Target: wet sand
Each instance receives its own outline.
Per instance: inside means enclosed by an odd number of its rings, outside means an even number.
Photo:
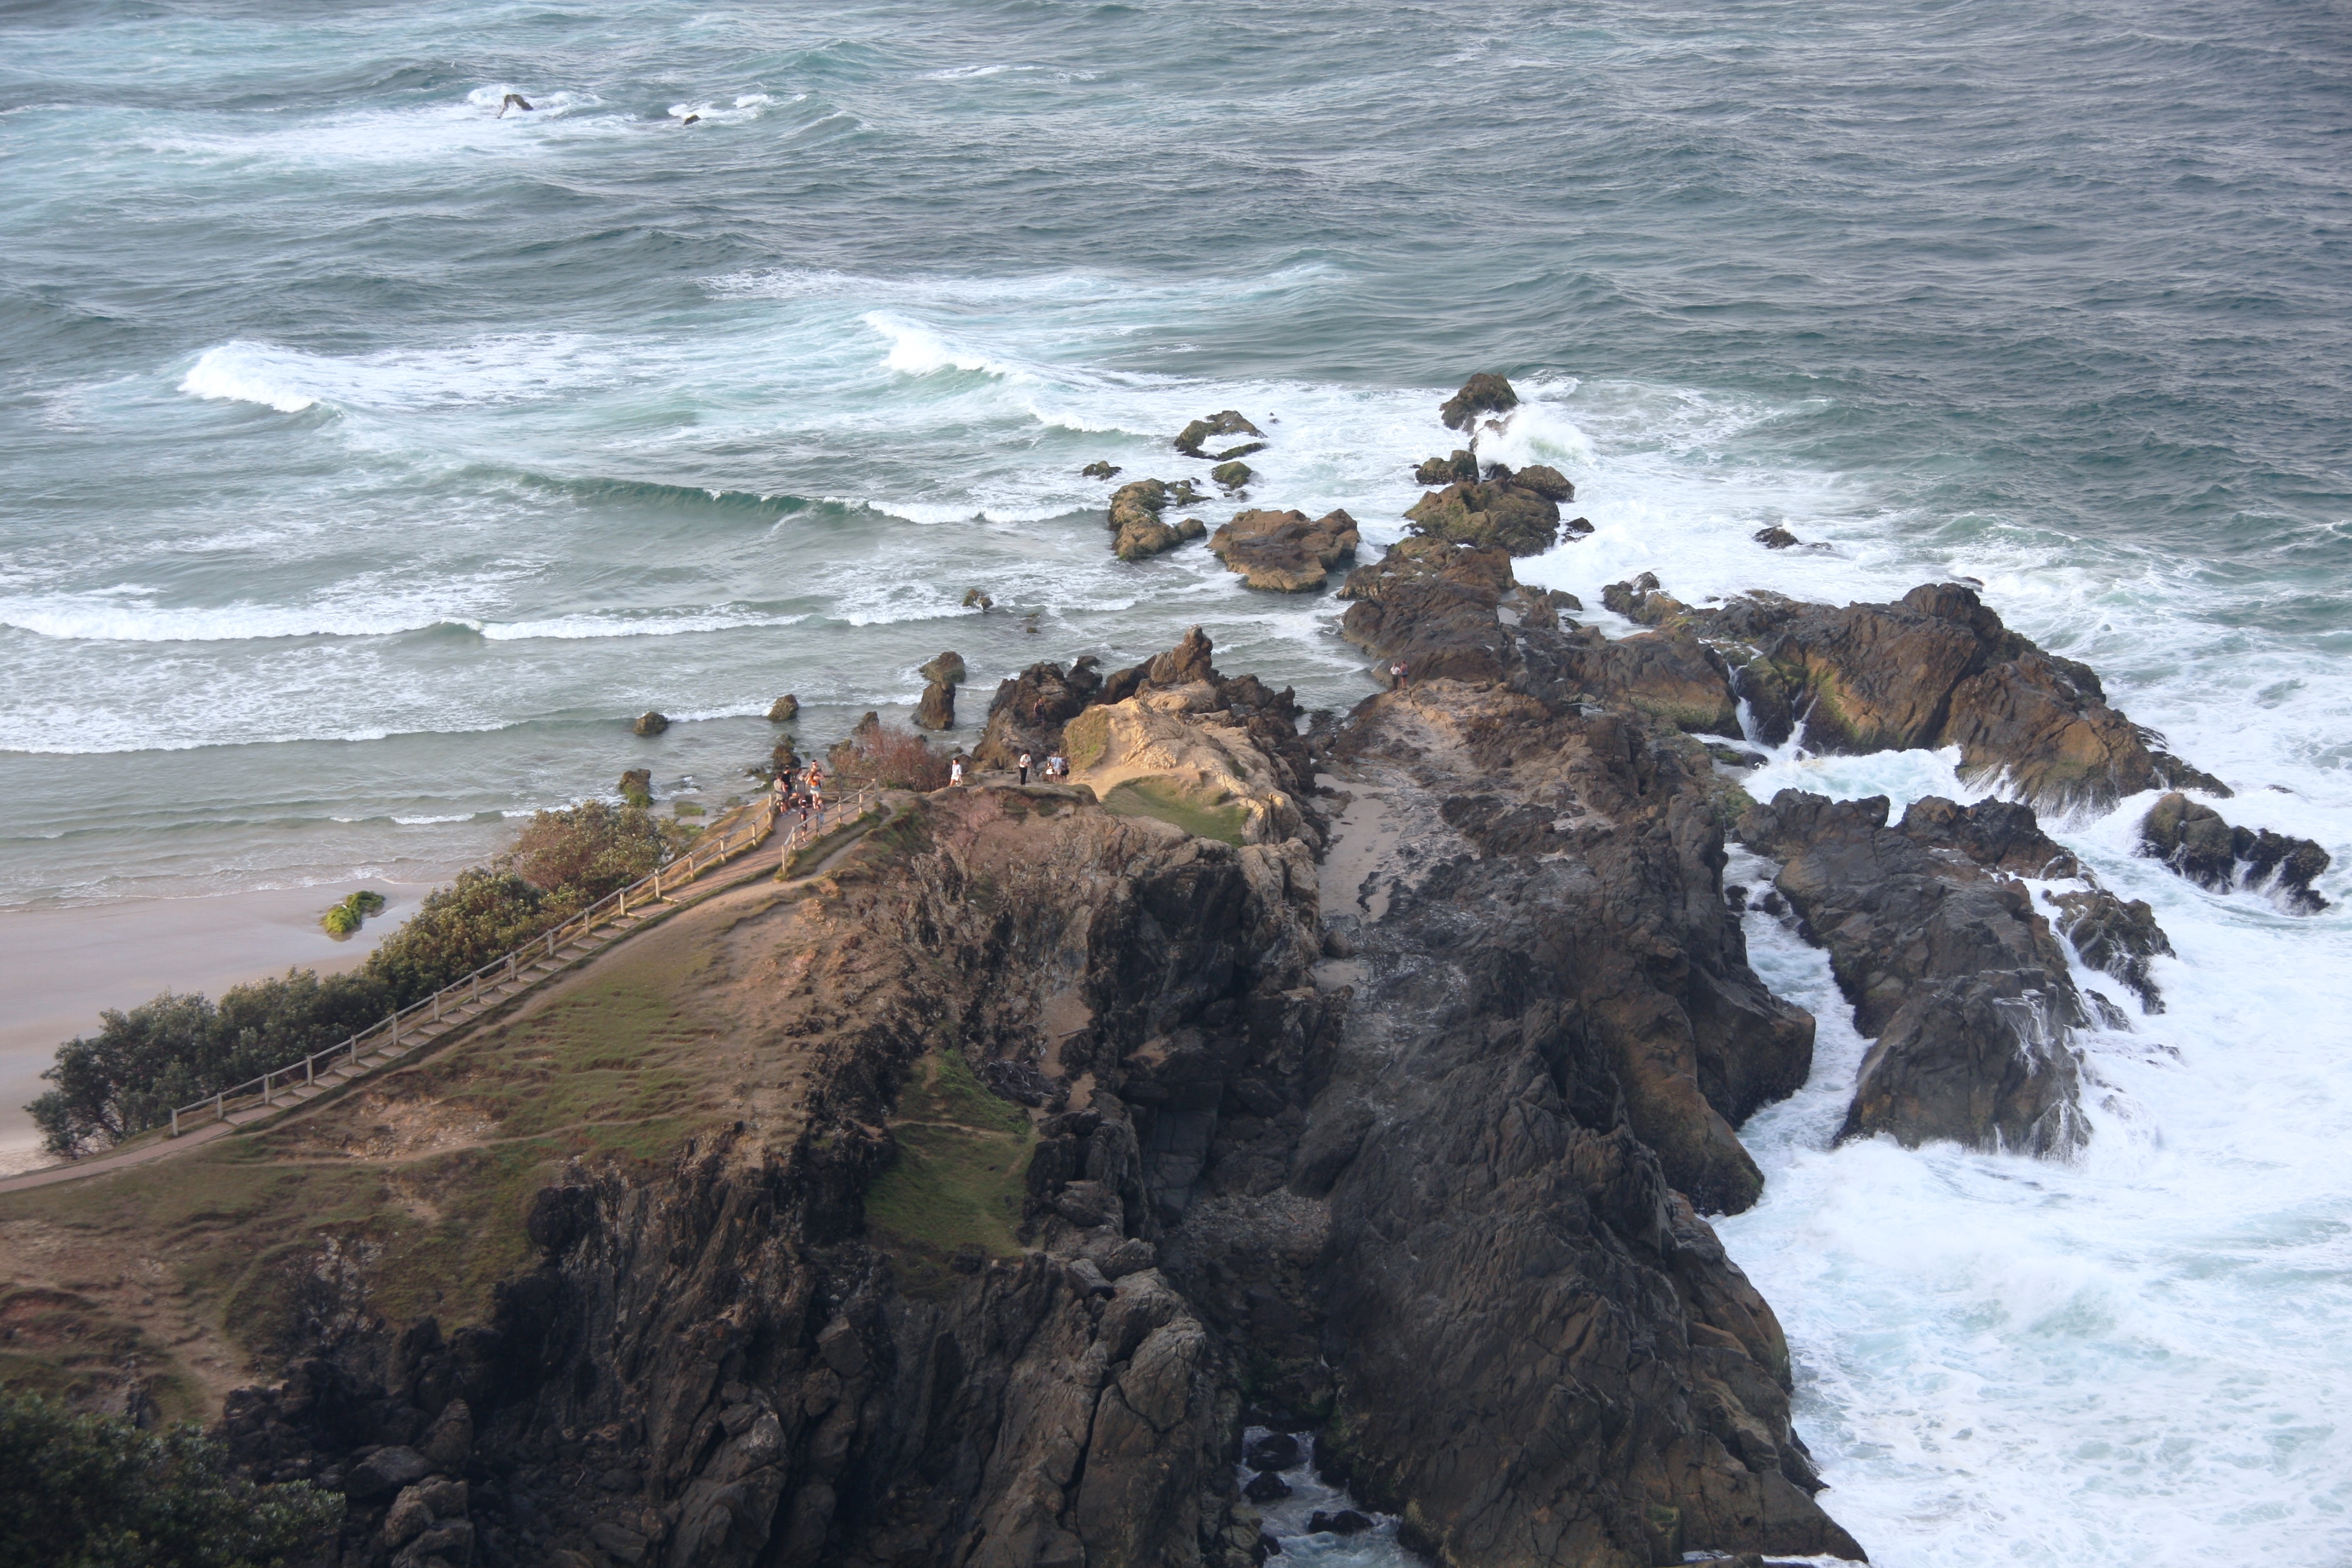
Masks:
[[[277,889],[186,899],[136,900],[77,907],[0,910],[0,1174],[38,1164],[37,1134],[23,1107],[46,1089],[39,1077],[61,1042],[96,1028],[102,1010],[131,1007],[166,990],[216,995],[232,985],[304,966],[327,974],[353,967],[418,904],[428,887],[371,881],[365,885],[387,896],[388,907],[350,939],[336,942],[319,928],[319,916],[348,888]]]

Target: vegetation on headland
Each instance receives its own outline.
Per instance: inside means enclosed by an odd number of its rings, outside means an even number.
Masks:
[[[218,1000],[167,993],[132,1009],[106,1011],[98,1032],[64,1043],[44,1078],[56,1086],[27,1106],[51,1152],[67,1156],[113,1143],[168,1121],[173,1109],[330,1047],[500,956],[655,869],[677,852],[690,831],[659,822],[645,809],[591,803],[535,815],[510,851],[491,865],[466,869],[450,887],[437,889],[353,972],[322,978],[307,969],[232,988]]]
[[[341,1522],[344,1500],[303,1482],[257,1486],[237,1475],[223,1447],[191,1425],[159,1433],[142,1430],[121,1417],[79,1415],[40,1397],[0,1392],[0,1518],[9,1521],[0,1537],[0,1568],[265,1568],[308,1554]]]

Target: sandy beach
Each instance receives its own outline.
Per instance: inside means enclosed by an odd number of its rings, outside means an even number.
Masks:
[[[326,974],[353,967],[419,903],[427,887],[370,881],[389,900],[385,910],[347,941],[330,938],[318,924],[321,910],[346,889],[310,888],[0,911],[0,1174],[39,1164],[37,1131],[23,1107],[46,1088],[39,1079],[61,1042],[95,1028],[102,1010],[134,1006],[166,990],[217,994],[235,984],[303,966]]]

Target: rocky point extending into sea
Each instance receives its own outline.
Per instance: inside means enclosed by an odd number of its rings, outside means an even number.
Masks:
[[[2037,818],[2170,789],[2147,822],[2148,851],[2197,880],[2313,905],[2317,846],[2239,830],[2182,792],[2228,793],[2107,703],[2095,673],[2018,637],[1963,584],[1837,608],[1760,594],[1695,609],[1646,579],[1612,586],[1609,606],[1644,629],[1611,638],[1570,597],[1517,582],[1512,561],[1577,536],[1559,473],[1480,464],[1473,427],[1514,394],[1482,375],[1444,411],[1474,444],[1426,465],[1408,537],[1339,577],[1344,631],[1388,687],[1343,714],[1307,715],[1270,672],[1223,673],[1202,633],[1129,669],[1040,661],[994,692],[962,787],[892,794],[861,839],[808,876],[747,879],[586,967],[497,1030],[255,1138],[238,1170],[271,1171],[296,1194],[370,1172],[345,1231],[290,1254],[218,1352],[224,1430],[262,1478],[313,1478],[350,1497],[343,1563],[1251,1568],[1279,1548],[1265,1524],[1304,1458],[1416,1550],[1458,1568],[1661,1568],[1711,1553],[1859,1556],[1791,1422],[1788,1342],[1707,1220],[1754,1205],[1763,1183],[1740,1124],[1807,1080],[1816,1025],[1749,967],[1741,917],[1758,908],[1824,949],[1869,1050],[1843,1132],[2066,1158],[2086,1137],[2073,1029],[2126,1016],[2076,966],[2160,1009],[2147,960],[2169,950],[2147,905],[2117,899],[2046,835]],[[1948,747],[2007,799],[1912,804],[1743,791],[1754,751],[1798,728],[1824,752]],[[1360,548],[1352,519],[1255,509],[1204,541],[1253,585],[1308,592]],[[632,1120],[538,1127],[518,1087],[618,1065],[667,1087]],[[1150,479],[1118,489],[1108,518],[1122,556],[1182,547],[1210,531],[1159,514],[1191,487]],[[415,1173],[423,1148],[451,1191],[496,1195],[437,1251],[367,1211],[442,1202]],[[1179,447],[1240,485],[1245,419],[1229,411],[1188,429]],[[952,726],[962,660],[941,656],[923,721]],[[1732,840],[1778,865],[1769,888],[1726,885]],[[1068,779],[1021,784],[1007,771],[1021,753],[1068,757]],[[165,1228],[172,1210],[132,1192],[121,1225]],[[37,1227],[53,1197],[22,1194],[10,1212]],[[201,1152],[182,1163],[199,1184],[226,1167]]]

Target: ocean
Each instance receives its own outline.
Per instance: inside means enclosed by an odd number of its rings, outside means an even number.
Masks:
[[[2099,669],[2116,704],[2236,789],[2231,820],[2315,837],[2336,857],[2321,917],[2193,888],[2131,852],[2141,801],[2055,829],[2112,887],[2153,902],[2180,956],[2158,969],[2171,1011],[2084,1040],[2095,1137],[2077,1164],[1829,1142],[1860,1050],[1819,954],[1752,916],[1759,969],[1822,1020],[1813,1084],[1749,1126],[1769,1190],[1723,1233],[1788,1324],[1828,1507],[1890,1568],[2352,1560],[2352,1181],[2338,1149],[2352,1111],[2352,20],[2340,4],[1441,5],[1406,4],[482,5],[74,3],[0,11],[0,916],[218,892],[424,882],[493,850],[529,811],[612,792],[623,768],[651,767],[657,795],[723,800],[774,742],[769,703],[794,692],[803,747],[913,705],[922,660],[952,647],[971,663],[970,720],[996,679],[1040,658],[1131,662],[1203,626],[1223,665],[1341,708],[1371,689],[1327,598],[1254,595],[1195,548],[1130,566],[1108,555],[1098,459],[1133,478],[1199,475],[1169,444],[1187,419],[1233,407],[1267,432],[1246,504],[1350,511],[1374,549],[1398,536],[1413,461],[1452,447],[1434,407],[1472,370],[1506,372],[1528,402],[1491,456],[1561,467],[1595,531],[1521,571],[1583,596],[1644,569],[1686,601],[1759,587],[1840,603],[1964,574],[2016,628]],[[1751,787],[1965,796],[1944,756],[1813,759],[1786,752]],[[1749,536],[1776,524],[1822,548],[1767,552]]]

